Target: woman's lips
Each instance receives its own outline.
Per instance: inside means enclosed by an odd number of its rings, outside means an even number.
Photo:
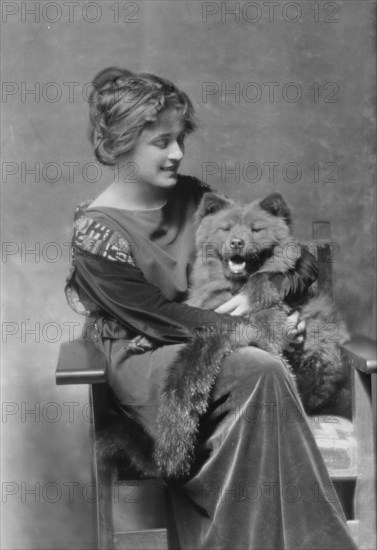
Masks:
[[[162,167],[161,170],[164,171],[169,172],[176,173],[178,169],[178,167],[174,166],[170,166],[172,167]]]
[[[177,177],[177,168],[161,168],[161,171],[167,175],[168,176],[170,176],[176,179]]]

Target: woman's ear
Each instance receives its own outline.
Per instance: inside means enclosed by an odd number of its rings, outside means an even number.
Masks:
[[[204,194],[200,204],[196,213],[196,219],[199,223],[203,218],[233,205],[231,201],[224,196],[219,195],[209,192]]]
[[[271,193],[271,194],[261,201],[260,200],[259,206],[264,210],[275,216],[283,218],[290,227],[292,224],[291,213],[289,208],[280,193]]]

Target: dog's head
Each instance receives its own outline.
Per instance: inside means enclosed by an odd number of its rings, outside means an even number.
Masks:
[[[272,193],[262,200],[257,200],[244,206],[240,206],[226,198],[207,192],[203,197],[196,215],[198,226],[196,237],[197,249],[201,254],[204,262],[214,258],[222,261],[225,276],[230,279],[239,279],[246,278],[260,269],[262,265],[272,257],[275,248],[290,238],[291,219],[290,210],[281,195],[277,193]]]

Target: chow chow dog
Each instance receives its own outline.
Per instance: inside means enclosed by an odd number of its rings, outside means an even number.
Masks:
[[[293,238],[291,231],[292,224],[290,210],[280,194],[274,192],[264,199],[254,201],[244,206],[239,206],[225,198],[211,193],[205,193],[197,213],[196,249],[198,254],[193,268],[191,293],[188,304],[214,310],[239,292],[247,293],[252,313],[276,306],[288,314],[296,309],[300,311],[300,319],[306,321],[305,337],[301,346],[288,346],[284,354],[294,372],[298,389],[307,412],[316,413],[332,407],[337,395],[346,382],[346,373],[340,360],[339,345],[347,340],[348,336],[345,324],[340,318],[330,297],[310,290],[301,302],[287,306],[270,282],[272,273],[284,273],[293,268],[302,251],[303,245]]]
[[[215,309],[240,292],[247,294],[251,312],[244,321],[252,320],[270,328],[268,336],[260,334],[250,344],[283,356],[295,382],[306,411],[311,414],[334,412],[345,414],[349,397],[348,376],[340,360],[339,344],[344,342],[348,337],[345,325],[340,319],[329,296],[311,291],[297,304],[285,304],[273,282],[273,275],[294,270],[304,246],[294,239],[291,232],[291,213],[282,196],[276,193],[242,206],[213,193],[205,193],[196,214],[197,229],[196,236],[197,255],[191,275],[191,290],[187,304],[201,308]],[[158,422],[160,437],[155,457],[163,473],[176,476],[187,473],[192,459],[200,415],[207,409],[210,391],[225,356],[238,346],[229,336],[203,332],[196,335],[192,341],[184,347],[168,372]],[[301,344],[287,345],[287,336],[281,333],[289,314],[298,308],[301,320],[306,320],[305,336]]]

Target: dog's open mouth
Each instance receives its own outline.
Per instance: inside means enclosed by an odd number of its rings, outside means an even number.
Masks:
[[[228,259],[228,263],[227,264],[229,269],[232,274],[237,275],[246,275],[246,259],[239,255],[233,255]]]
[[[253,273],[255,273],[260,267],[260,257],[256,254],[252,254],[242,255],[238,253],[228,256],[227,258],[223,258],[225,268],[226,276],[232,279],[239,279],[246,278]]]

